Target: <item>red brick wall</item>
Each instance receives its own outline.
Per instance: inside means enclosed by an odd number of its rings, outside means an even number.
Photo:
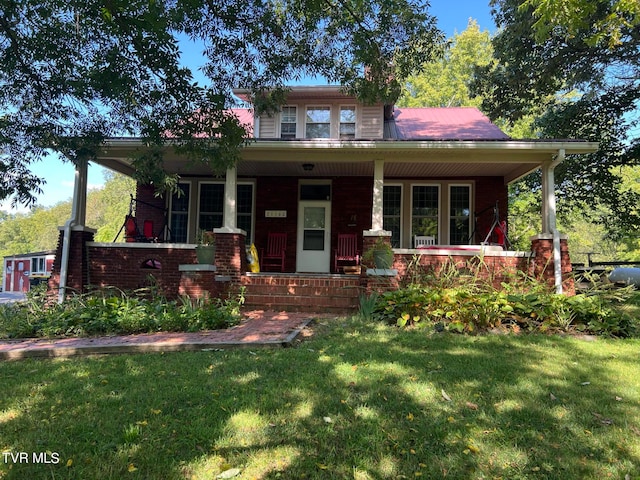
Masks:
[[[365,250],[363,243],[362,232],[371,228],[371,212],[373,192],[373,179],[366,177],[343,177],[333,179],[332,199],[331,250],[331,268],[333,268],[333,261],[338,234],[351,233],[357,234],[360,256]]]
[[[254,241],[260,255],[262,249],[266,248],[268,232],[287,233],[287,244],[285,264],[285,271],[294,272],[296,265],[295,261],[297,237],[298,191],[298,179],[287,177],[261,177],[257,179],[256,194],[256,212]],[[287,210],[287,218],[265,218],[265,210]]]
[[[162,294],[170,298],[175,298],[179,290],[181,275],[179,264],[197,264],[195,249],[155,248],[134,248],[87,246],[89,258],[88,280],[90,285],[103,287],[108,286],[114,286],[126,290],[150,286],[149,274],[155,278]],[[157,259],[161,265],[160,269],[143,268],[143,263],[150,259]]]
[[[285,264],[285,271],[294,272],[296,267],[297,228],[298,206],[298,178],[260,177],[257,182],[256,199],[255,243],[259,253],[261,248],[266,248],[267,236],[269,232],[282,232],[287,234],[287,248]],[[337,177],[325,179],[332,182],[331,256],[333,254],[339,233],[356,233],[360,239],[363,229],[367,230],[371,228],[372,179],[367,177]],[[287,210],[287,218],[265,218],[265,210]],[[361,251],[363,246],[360,240],[359,247]]]
[[[439,255],[423,254],[419,256],[417,264],[413,254],[395,254],[393,269],[398,269],[398,277],[400,281],[405,283],[409,282],[413,274],[440,273],[444,267],[454,265],[459,270],[467,270],[473,275],[477,274],[480,279],[491,280],[496,287],[513,276],[518,271],[527,271],[529,265],[527,257],[502,256],[490,256],[486,255],[482,257],[469,255]]]
[[[78,293],[83,293],[88,282],[88,254],[85,248],[85,242],[92,242],[94,237],[93,231],[71,231],[71,244],[69,252],[69,262],[67,270],[67,287]],[[61,230],[59,236],[58,243],[52,267],[51,275],[48,281],[49,289],[52,295],[56,294],[60,284],[60,279],[62,252],[62,245],[65,231]]]
[[[229,282],[224,282],[216,281],[217,272],[204,271],[202,272],[182,272],[178,292],[179,296],[187,296],[191,298],[200,298],[207,299],[225,296],[228,292]]]
[[[544,238],[534,238],[532,241],[533,260],[529,270],[529,274],[537,278],[546,279],[549,285],[555,285],[554,261],[553,256],[553,240]],[[564,293],[571,295],[575,294],[575,286],[574,279],[572,275],[572,266],[569,254],[567,239],[560,239],[562,281]]]
[[[216,245],[215,264],[219,275],[229,276],[234,283],[239,283],[241,275],[247,271],[247,266],[245,244],[245,235],[240,234],[222,233],[215,233]]]

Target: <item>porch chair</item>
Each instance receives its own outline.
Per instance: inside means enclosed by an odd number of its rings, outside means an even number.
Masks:
[[[338,262],[355,262],[355,265],[359,265],[360,257],[357,247],[357,234],[338,234],[337,247],[335,250],[334,261],[334,270],[337,274],[339,271],[339,267]]]
[[[435,237],[433,236],[420,236],[416,235],[415,237],[414,235],[414,248],[418,249],[426,247],[435,245]]]
[[[285,259],[286,253],[287,233],[268,233],[267,244],[266,251],[263,247],[259,256],[260,264],[260,270],[263,271],[265,267],[278,267],[282,273],[285,271]]]

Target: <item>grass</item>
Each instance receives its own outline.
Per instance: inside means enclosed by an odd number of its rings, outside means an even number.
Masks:
[[[428,478],[561,479],[640,478],[640,340],[587,340],[571,337],[528,335],[463,336],[444,333],[427,335],[423,330],[403,330],[354,318],[321,322],[313,338],[292,349],[132,355],[0,363],[0,451],[57,454],[57,464],[11,463],[0,458],[0,479],[212,479],[225,470],[240,469],[239,479],[371,479]]]

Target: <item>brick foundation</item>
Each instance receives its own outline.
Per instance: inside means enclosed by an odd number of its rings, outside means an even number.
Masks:
[[[89,273],[88,270],[88,253],[85,247],[86,243],[93,241],[95,230],[83,227],[75,227],[71,232],[71,244],[69,252],[69,262],[67,270],[67,292],[83,293],[88,282]],[[60,285],[61,266],[62,258],[62,252],[64,237],[64,229],[61,227],[51,275],[48,281],[48,288],[50,297],[56,296]]]
[[[233,232],[234,233],[225,232],[224,229],[215,229],[216,248],[215,263],[219,275],[223,277],[227,277],[232,284],[240,284],[241,277],[247,270],[246,246],[245,242],[246,234]]]
[[[547,234],[543,234],[532,237],[532,261],[528,273],[536,278],[546,280],[551,285],[555,285],[555,281],[553,251],[553,239],[551,235]],[[573,272],[568,247],[568,242],[566,236],[561,236],[560,243],[561,265],[563,292],[568,295],[575,295],[575,284],[572,272]]]
[[[496,287],[500,287],[501,283],[510,280],[519,271],[527,271],[529,264],[529,256],[515,251],[513,255],[481,255],[477,254],[457,255],[447,255],[426,253],[418,254],[395,254],[393,267],[398,270],[398,278],[401,283],[409,283],[414,279],[426,274],[440,275],[445,273],[448,268],[454,268],[463,272],[468,272],[482,280],[489,281]]]
[[[194,245],[156,244],[110,244],[88,243],[87,248],[89,263],[88,284],[99,287],[114,286],[124,290],[132,290],[156,284],[161,294],[169,298],[176,298],[178,293],[182,274],[179,270],[180,265],[197,263]]]
[[[304,312],[337,313],[353,312],[358,309],[360,289],[360,277],[356,275],[329,275],[325,276],[296,274],[286,275],[248,274],[242,277],[242,285],[246,288],[245,303],[249,308],[254,308]]]
[[[212,265],[182,265],[180,282],[178,292],[179,296],[186,296],[192,298],[198,298],[207,299],[225,296],[229,291],[230,282],[226,281],[221,281],[216,272],[216,267]]]
[[[444,274],[443,270],[449,266],[490,281],[497,287],[520,270],[546,280],[553,286],[553,242],[550,236],[540,235],[532,238],[532,254],[521,252],[478,252],[396,250],[393,267],[382,275],[367,275],[365,268],[361,275],[293,275],[246,274],[247,269],[244,232],[216,229],[216,249],[215,266],[197,266],[195,246],[187,244],[137,243],[94,243],[91,229],[79,228],[72,232],[67,285],[72,291],[85,292],[88,286],[104,287],[112,286],[125,290],[132,290],[152,285],[157,286],[160,294],[172,299],[182,295],[199,298],[224,296],[242,286],[246,287],[247,306],[299,311],[334,312],[351,312],[359,307],[359,295],[393,290],[425,274]],[[561,239],[563,286],[566,294],[575,293],[566,238]],[[60,278],[63,231],[60,238],[49,286],[52,295],[57,294]],[[387,243],[391,242],[388,232],[365,231],[361,241],[365,252],[381,238]],[[190,264],[194,268],[183,268]]]

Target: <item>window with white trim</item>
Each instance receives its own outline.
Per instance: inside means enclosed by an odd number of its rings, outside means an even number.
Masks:
[[[305,132],[305,138],[330,138],[331,115],[331,111],[330,107],[307,107],[306,111]]]
[[[341,139],[355,139],[356,127],[356,110],[355,106],[344,106],[340,108],[340,114],[339,137]]]
[[[198,228],[209,231],[223,226],[224,219],[225,183],[209,183],[201,182],[200,187],[198,210]],[[251,243],[252,236],[253,214],[253,183],[237,183],[236,211],[236,226],[240,229],[245,230],[247,234],[246,239],[247,243]]]
[[[224,195],[225,185],[222,183],[200,183],[199,188],[199,200],[198,209],[199,213],[198,228],[202,230],[211,231],[215,228],[220,228],[223,224],[224,202]]]
[[[32,257],[31,262],[31,273],[34,274],[45,273],[45,258],[43,257]]]
[[[471,189],[470,185],[450,185],[449,190],[449,228],[450,244],[455,245],[461,245],[469,243],[470,237],[470,209]]]
[[[424,236],[434,236],[436,244],[440,243],[439,234],[440,193],[440,185],[413,185],[412,190],[411,229],[411,238],[417,235]]]
[[[391,244],[393,248],[399,248],[401,245],[401,233],[402,195],[402,185],[385,185],[383,188],[383,229],[392,233],[391,240]]]
[[[171,238],[173,242],[180,243],[186,243],[188,240],[188,229],[190,194],[190,184],[184,183],[180,183],[179,186],[181,192],[174,193],[171,198],[170,211],[170,218]]]
[[[292,139],[296,138],[297,122],[297,108],[294,106],[283,106],[281,112],[280,135],[281,139]]]

